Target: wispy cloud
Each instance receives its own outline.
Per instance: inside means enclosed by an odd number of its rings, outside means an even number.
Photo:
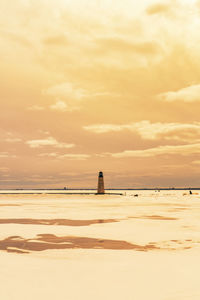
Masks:
[[[22,135],[14,132],[14,131],[12,132],[4,130],[0,130],[0,142],[13,143],[18,143],[22,141],[22,138],[18,136]]]
[[[55,98],[56,102],[56,103],[50,106],[51,111],[52,110],[63,111],[71,111],[80,109],[82,100],[87,97],[88,93],[84,89],[77,87],[68,81],[67,83],[63,83],[49,87],[49,88],[43,91],[43,95],[47,95]]]
[[[24,47],[28,47],[28,48],[32,47],[32,43],[27,39],[28,38],[24,36],[19,33],[16,33],[10,30],[11,31],[6,30],[2,30],[1,28],[0,32],[1,30],[1,36],[4,36],[5,38],[10,39],[13,43],[18,44]]]
[[[187,156],[195,154],[200,154],[200,143],[197,144],[173,146],[169,145],[152,148],[141,150],[128,150],[118,153],[110,153],[111,156],[115,158],[119,158],[138,157],[152,157],[162,155],[172,155],[176,154],[184,156]]]
[[[5,137],[0,139],[0,142],[13,143],[18,143],[22,141],[22,139],[20,138],[16,138],[11,136],[9,137]]]
[[[158,52],[158,45],[154,42],[150,41],[138,42],[134,42],[130,39],[131,40],[126,39],[126,40],[119,37],[117,38],[111,37],[109,38],[103,38],[98,40],[97,43],[98,43],[100,48],[105,51],[117,51],[129,53],[134,53],[142,55],[144,54],[147,55],[152,55]]]
[[[32,105],[34,106],[28,107],[28,110],[37,111],[41,111],[45,109],[43,106],[36,105]]]
[[[59,35],[49,36],[44,39],[44,43],[48,46],[65,46],[69,44],[67,37],[65,35],[61,35],[61,34]]]
[[[198,165],[199,167],[200,163],[200,160],[196,160],[191,162],[193,163],[191,164]]]
[[[108,96],[112,97],[113,96],[119,96],[115,94],[110,92],[102,91],[96,90],[98,91],[89,91],[85,89],[80,88],[69,82],[65,83],[63,83],[53,86],[52,86],[42,92],[44,93],[42,94],[54,97],[56,99],[56,103],[48,107],[52,110],[65,111],[71,111],[76,110],[81,108],[81,105],[84,100],[90,100],[96,98]]]
[[[8,172],[10,169],[6,167],[0,167],[0,172]]]
[[[0,158],[16,158],[17,156],[9,153],[7,152],[0,152]]]
[[[63,83],[53,86],[52,86],[47,89],[43,91],[44,94],[56,97],[73,99],[74,100],[79,101],[83,98],[86,97],[87,94],[85,90],[74,86],[72,83],[66,82],[68,83]]]
[[[58,159],[62,159],[75,160],[85,160],[91,157],[90,155],[86,154],[61,154],[53,152],[51,153],[42,153],[38,155],[41,157],[50,157]]]
[[[104,133],[115,131],[116,132],[121,131],[127,128],[126,126],[128,125],[123,125],[107,124],[95,124],[93,125],[83,126],[84,131],[85,130],[99,134]]]
[[[65,155],[60,155],[59,158],[63,159],[78,160],[85,160],[89,158],[91,156],[87,154],[63,154]]]
[[[177,91],[171,91],[163,93],[158,95],[158,99],[161,100],[168,102],[180,101],[181,102],[188,102],[188,103],[192,102],[196,102],[200,101],[200,84],[195,84],[197,85],[192,85],[181,89]]]
[[[59,99],[56,103],[51,105],[50,108],[51,110],[64,112],[67,111],[71,111],[75,109],[74,107],[74,109],[69,107],[66,103],[66,102],[60,100]]]
[[[140,135],[142,139],[152,140],[161,139],[171,140],[188,141],[200,141],[200,122],[188,123],[163,123],[159,122],[153,123],[147,120],[142,121],[128,124],[115,125],[117,124],[100,124],[84,126],[83,129],[94,133],[101,134],[111,132],[118,132],[126,130],[136,133]]]
[[[169,13],[170,9],[170,5],[169,4],[157,3],[155,4],[154,4],[150,6],[146,9],[146,11],[148,15],[163,14]]]
[[[20,142],[23,140],[20,138],[16,138],[12,137],[14,138],[11,137],[10,138],[6,138],[5,141],[6,142],[11,143],[15,143]]]
[[[55,138],[51,137],[46,137],[48,138],[42,139],[30,140],[25,143],[30,146],[32,148],[37,148],[45,146],[52,146],[58,148],[72,148],[76,145],[72,144],[58,142]]]
[[[52,153],[42,153],[37,156],[44,157],[52,157],[57,158],[58,157],[58,153],[54,152],[50,152]]]

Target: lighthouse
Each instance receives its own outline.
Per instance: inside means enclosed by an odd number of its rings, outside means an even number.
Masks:
[[[105,193],[104,188],[104,181],[103,172],[99,172],[98,181],[97,194],[104,194]]]

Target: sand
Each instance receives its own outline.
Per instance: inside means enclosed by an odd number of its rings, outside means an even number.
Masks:
[[[200,300],[200,194],[199,190],[194,195],[181,191],[126,191],[126,196],[110,195],[101,196],[89,195],[16,195],[0,195],[0,299],[4,300],[47,299],[67,299],[72,300],[89,299],[166,300]],[[138,197],[133,196],[137,193]]]

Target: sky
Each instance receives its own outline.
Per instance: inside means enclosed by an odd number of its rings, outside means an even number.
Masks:
[[[200,187],[200,13],[200,0],[143,0],[139,1],[129,0],[12,0],[12,4],[5,0],[1,0],[0,5],[0,161],[0,188],[79,188],[96,188],[98,171],[104,171],[106,188],[191,187]]]

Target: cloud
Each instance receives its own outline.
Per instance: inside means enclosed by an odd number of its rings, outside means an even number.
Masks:
[[[75,110],[79,108],[78,106],[72,106],[68,105],[65,101],[59,100],[58,99],[55,103],[47,107],[46,108],[46,109],[50,109],[51,110],[63,112],[67,111],[71,111]],[[28,110],[35,111],[40,111],[45,110],[45,107],[37,105],[33,105],[35,106],[28,107]]]
[[[131,40],[126,39],[126,40],[119,37],[117,38],[112,37],[110,38],[106,38],[98,39],[98,43],[101,48],[105,50],[103,51],[110,51],[129,52],[139,54],[147,54],[151,55],[157,53],[158,49],[158,45],[154,42],[150,41],[136,42],[134,42]]]
[[[6,167],[0,167],[0,172],[8,172],[10,169]]]
[[[104,91],[98,91],[100,90],[90,92],[84,89],[78,88],[73,85],[74,84],[67,82],[69,83],[64,83],[53,86],[43,91],[44,96],[45,95],[52,96],[56,99],[56,103],[50,106],[51,111],[52,110],[63,111],[71,111],[76,110],[81,108],[81,104],[84,100],[88,99],[108,96],[112,97],[113,96],[117,96],[119,95],[108,92]]]
[[[116,132],[124,130],[126,125],[122,125],[108,124],[95,124],[97,125],[93,125],[83,126],[83,129],[89,131],[96,133],[105,133],[109,132],[116,131]]]
[[[179,101],[188,103],[192,102],[196,102],[200,101],[200,84],[196,84],[198,85],[193,85],[186,87],[174,92],[172,91],[166,92],[158,95],[158,99],[161,100],[163,100],[169,102]]]
[[[7,152],[0,152],[0,158],[15,158],[18,156],[14,155],[13,155]]]
[[[38,111],[44,110],[44,107],[37,105],[35,105],[27,108],[29,109],[27,110]]]
[[[52,157],[57,159],[61,159],[78,160],[85,160],[91,157],[89,156],[91,155],[85,154],[65,154],[61,155],[57,153],[53,153],[55,152],[51,153],[42,153],[38,155],[41,157]]]
[[[25,143],[30,146],[32,148],[37,148],[45,146],[52,146],[58,148],[71,148],[75,146],[74,144],[61,143],[56,140],[56,139],[52,137],[48,137],[44,139],[30,140]]]
[[[20,138],[7,138],[6,137],[5,142],[12,143],[20,142],[23,140]]]
[[[193,163],[191,164],[200,165],[200,160],[196,160],[191,162]]]
[[[59,157],[59,158],[64,159],[66,158],[72,160],[85,160],[89,158],[91,156],[87,154],[65,154],[60,156]]]
[[[80,109],[80,105],[83,99],[87,97],[88,93],[83,89],[75,87],[73,84],[69,83],[63,83],[50,87],[44,91],[43,92],[44,95],[52,96],[56,99],[56,103],[55,104],[50,106],[51,111],[52,110],[63,111],[72,111],[78,109]]]
[[[19,134],[12,132],[1,129],[3,130],[1,130],[0,128],[0,141],[2,145],[4,143],[7,148],[8,146],[8,144],[6,143],[13,144],[22,142],[22,139],[16,136]]]
[[[2,174],[1,176],[5,178],[7,177],[7,178],[11,176],[8,174]]]
[[[147,14],[150,15],[161,14],[165,14],[169,12],[170,10],[170,6],[169,4],[165,4],[157,3],[158,4],[154,4],[150,6],[146,9]]]
[[[1,142],[12,143],[17,143],[22,141],[22,139],[20,138],[15,137],[14,134],[13,134],[9,132],[1,134],[4,136],[1,138],[0,139]]]
[[[64,46],[68,45],[68,40],[66,36],[64,35],[57,35],[53,36],[50,36],[44,39],[44,43],[49,46]]]
[[[1,30],[1,36],[5,37],[5,38],[9,39],[13,42],[19,44],[24,47],[28,47],[28,48],[32,47],[32,43],[27,39],[28,38],[24,36],[19,33],[17,35],[15,32],[3,30],[1,28],[0,32]]]
[[[156,147],[143,150],[128,150],[118,153],[110,153],[111,156],[115,158],[120,158],[139,157],[153,157],[161,155],[172,155],[176,154],[184,156],[187,156],[195,154],[200,154],[200,143],[196,143],[198,144],[185,145],[173,146],[168,146],[170,145]]]
[[[60,111],[62,112],[74,110],[68,106],[64,101],[58,100],[55,104],[51,105],[50,108],[51,110]]]
[[[57,153],[53,152],[51,153],[42,153],[37,156],[44,157],[56,157],[59,155]]]
[[[200,141],[200,122],[188,123],[163,123],[159,122],[153,123],[145,119],[144,121],[127,124],[116,125],[114,124],[101,124],[85,126],[82,128],[88,131],[100,134],[111,132],[119,132],[124,130],[128,130],[135,133],[139,134],[142,139],[152,140],[161,139],[171,140],[188,141]]]
[[[63,83],[50,87],[43,92],[44,94],[52,96],[61,98],[65,98],[73,100],[80,101],[87,95],[86,91],[83,89],[77,88],[72,84],[68,82],[69,83]]]
[[[41,134],[49,135],[51,133],[49,131],[43,130],[41,130],[41,129],[37,131]]]

